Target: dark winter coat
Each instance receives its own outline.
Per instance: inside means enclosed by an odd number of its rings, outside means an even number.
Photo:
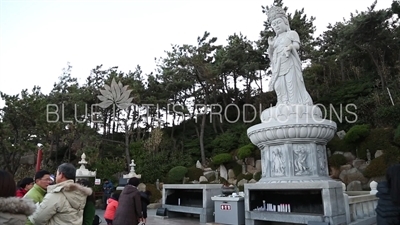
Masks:
[[[142,206],[140,193],[137,188],[131,185],[126,185],[121,193],[119,198],[118,205],[113,222],[113,225],[137,225],[142,217]]]
[[[376,208],[377,218],[377,225],[399,225],[400,223],[400,207],[394,204],[389,190],[388,183],[385,181],[381,182],[379,182],[377,188],[378,192],[376,195],[379,199],[378,198],[378,203]]]
[[[144,192],[140,192],[141,197],[141,201],[143,214],[143,218],[147,218],[147,207],[150,203],[150,200],[148,195]]]

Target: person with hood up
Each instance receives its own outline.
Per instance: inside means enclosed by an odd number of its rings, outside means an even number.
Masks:
[[[0,225],[23,225],[27,222],[27,217],[31,215],[35,211],[36,207],[34,202],[30,199],[26,199],[20,198],[15,196],[15,191],[16,187],[15,182],[11,174],[3,170],[0,170]]]
[[[378,203],[376,208],[377,218],[377,225],[389,225],[400,224],[400,163],[395,165],[391,166],[387,169],[386,177],[386,181],[379,182],[377,188],[378,191],[376,195],[379,199],[378,198]]]
[[[34,182],[33,178],[27,177],[25,178],[23,178],[18,184],[18,188],[16,192],[16,197],[20,197],[20,198],[24,197],[25,194],[34,186]]]
[[[52,185],[47,188],[47,193],[34,214],[30,218],[31,222],[36,225],[60,225],[64,224],[73,225],[82,225],[83,221],[83,214],[87,197],[92,194],[92,189],[83,186],[74,182],[76,175],[76,169],[71,163],[63,163],[58,168],[56,175],[56,184]]]
[[[115,215],[116,210],[118,207],[119,194],[114,192],[113,192],[108,200],[107,208],[106,209],[104,215],[104,219],[106,220],[107,224],[108,225],[112,225]]]
[[[124,188],[120,195],[119,199],[118,208],[117,208],[113,222],[113,225],[136,225],[140,222],[143,221],[141,197],[137,187],[140,183],[138,178],[134,177],[129,179],[128,184]]]

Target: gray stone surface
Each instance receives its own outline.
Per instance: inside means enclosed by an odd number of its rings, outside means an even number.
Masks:
[[[176,218],[164,218],[157,216],[156,215],[156,210],[154,209],[149,209],[148,212],[148,217],[146,223],[146,224],[153,225],[198,225],[203,223],[199,223],[199,219],[195,217],[192,216],[182,215],[182,217]],[[99,215],[102,221],[101,225],[107,225],[107,224],[104,218],[104,210],[96,210],[96,214]]]
[[[203,223],[212,222],[214,217],[213,215],[214,211],[214,203],[211,199],[211,197],[221,194],[221,184],[163,184],[163,190],[162,207],[168,210],[167,216],[171,218],[179,217],[185,214],[189,214],[193,215],[198,216],[199,222]],[[180,205],[180,203],[171,204],[167,204],[167,199],[169,195],[174,193],[177,190],[198,190],[202,192],[202,206],[200,207],[196,206]]]
[[[347,191],[362,191],[362,185],[360,181],[351,181],[347,186]]]
[[[375,153],[374,158],[381,157],[379,156],[383,155],[383,151],[381,150],[377,150]]]
[[[306,224],[309,221],[313,221],[328,222],[333,225],[345,224],[346,221],[345,204],[342,187],[342,183],[335,181],[329,181],[308,182],[290,183],[267,183],[245,184],[245,212],[246,224],[255,224],[254,221],[270,221],[292,223],[298,222]],[[302,213],[295,212],[289,213],[259,211],[255,211],[250,208],[250,198],[252,192],[259,190],[279,190],[283,191],[300,190],[321,190],[323,209],[324,214]]]

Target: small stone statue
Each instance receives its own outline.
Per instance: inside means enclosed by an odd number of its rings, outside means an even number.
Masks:
[[[160,190],[160,183],[158,178],[156,181],[156,186],[157,190]]]
[[[367,158],[367,159],[368,164],[371,160],[371,154],[368,148],[367,150],[367,154],[366,152]]]

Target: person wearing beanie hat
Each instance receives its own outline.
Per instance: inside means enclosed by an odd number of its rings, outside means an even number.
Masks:
[[[140,182],[138,178],[134,177],[129,179],[128,184],[124,188],[120,195],[119,199],[118,206],[115,213],[114,219],[112,222],[113,225],[126,225],[137,224],[143,221],[142,208],[141,197],[139,192],[137,188]]]
[[[16,197],[20,197],[20,198],[24,197],[25,194],[33,187],[34,183],[34,182],[33,178],[27,177],[25,178],[23,178],[18,184],[18,188],[16,192]]]

